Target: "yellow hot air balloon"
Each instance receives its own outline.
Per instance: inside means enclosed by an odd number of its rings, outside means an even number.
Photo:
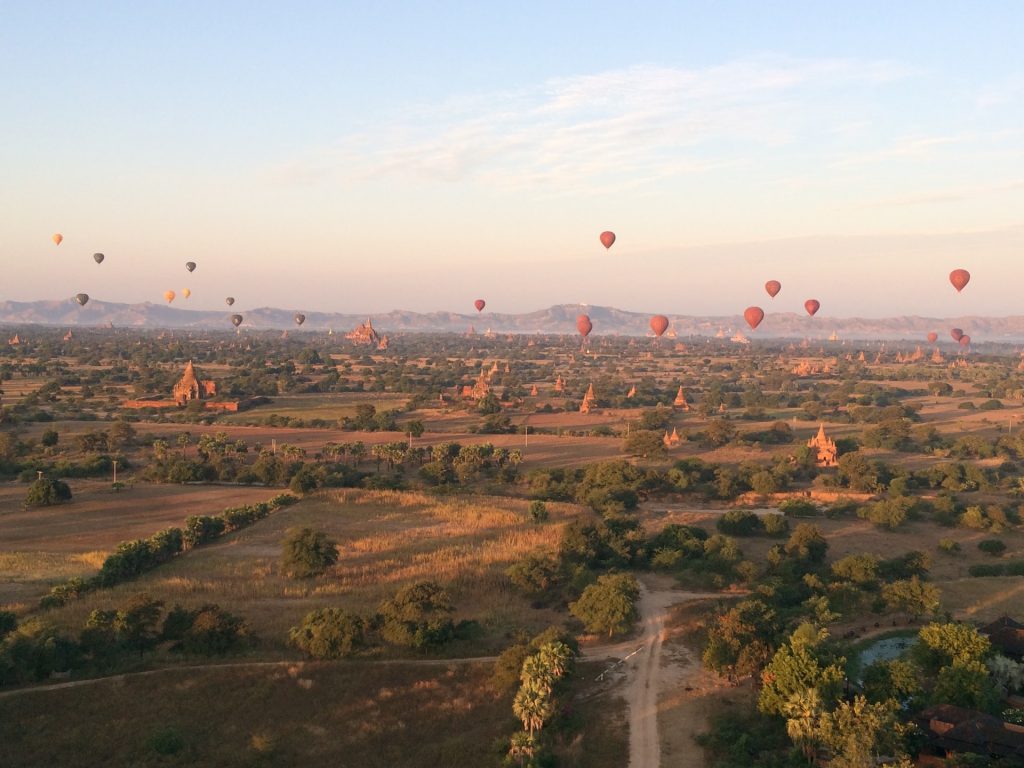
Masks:
[[[181,295],[186,299],[190,298],[191,292],[189,288],[184,288],[181,293]]]
[[[63,239],[62,233],[55,233],[52,237],[53,242],[57,245],[60,245]]]
[[[175,292],[171,290],[167,290],[164,294],[164,299],[169,303],[173,302],[175,296]]]

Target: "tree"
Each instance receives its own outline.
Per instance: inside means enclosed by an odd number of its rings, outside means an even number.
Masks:
[[[338,560],[339,553],[335,543],[329,539],[325,533],[306,527],[289,529],[284,541],[281,561],[284,569],[292,578],[307,578],[321,574]]]
[[[506,570],[506,574],[514,585],[527,596],[543,596],[556,586],[560,577],[560,565],[554,558],[541,555],[527,555],[521,560],[515,563]]]
[[[816,689],[821,700],[827,704],[835,700],[845,676],[843,659],[832,660],[823,645],[829,634],[824,630],[817,630],[809,625],[802,625],[791,636],[788,642],[780,647],[762,673],[762,687],[757,707],[766,714],[784,715],[794,694],[803,694],[809,689]]]
[[[792,557],[813,563],[823,562],[829,545],[815,525],[801,522],[796,528],[785,545],[785,552]]]
[[[154,645],[159,635],[157,627],[162,613],[163,602],[152,598],[147,594],[141,593],[136,595],[122,608],[117,611],[113,621],[113,627],[119,641],[128,648],[139,651],[140,658],[145,650]]]
[[[529,513],[533,522],[538,523],[546,522],[550,516],[544,501],[534,500],[530,502],[529,509]]]
[[[420,648],[443,644],[453,637],[454,625],[451,617],[454,612],[454,608],[446,591],[434,582],[422,581],[403,587],[393,598],[381,604],[379,612],[384,639],[396,645]]]
[[[64,481],[41,477],[30,485],[25,502],[29,506],[50,506],[72,500],[72,494],[68,485]]]
[[[623,445],[624,452],[631,456],[648,457],[660,457],[666,455],[666,450],[661,433],[650,430],[633,430],[625,439]]]
[[[178,647],[188,653],[208,655],[222,655],[233,649],[247,634],[245,622],[241,618],[221,609],[217,604],[206,604],[191,613],[189,626],[184,630]]]
[[[973,662],[983,662],[991,652],[991,645],[987,637],[983,636],[976,628],[968,624],[955,622],[942,623],[934,622],[922,628],[919,634],[919,642],[913,647],[915,655],[925,671],[934,672],[945,666],[953,664],[965,664]]]
[[[886,604],[891,610],[904,611],[915,617],[937,613],[940,606],[940,592],[938,587],[933,584],[921,581],[919,577],[915,575],[909,579],[896,581],[882,586],[882,597]]]
[[[597,582],[588,586],[577,601],[569,605],[570,613],[583,622],[588,632],[613,634],[627,631],[637,619],[636,602],[639,598],[639,586],[634,576],[627,574],[606,574],[599,577]]]
[[[933,704],[946,704],[996,713],[1001,698],[996,683],[990,674],[987,666],[981,661],[974,660],[953,663],[940,669],[936,676],[931,698]]]
[[[300,626],[292,627],[289,633],[289,642],[314,659],[337,659],[351,656],[364,645],[365,625],[362,617],[339,608],[321,608],[308,613]]]
[[[53,429],[47,429],[42,433],[41,440],[41,444],[45,447],[53,447],[57,445],[59,441],[59,433]]]
[[[817,734],[821,743],[830,750],[832,757],[830,764],[836,768],[873,768],[881,763],[880,756],[906,757],[901,744],[905,728],[897,716],[899,708],[897,702],[890,700],[871,704],[862,696],[856,696],[852,702],[841,701],[833,711],[824,713],[818,719]]]

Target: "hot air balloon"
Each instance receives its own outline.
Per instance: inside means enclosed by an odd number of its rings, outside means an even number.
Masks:
[[[764,313],[762,309],[756,306],[750,306],[744,312],[744,318],[752,330],[756,329],[762,321],[764,317]]]
[[[103,253],[94,253],[93,256],[94,261],[98,264],[100,264],[104,261],[105,257]]]
[[[603,231],[600,236],[600,240],[606,249],[610,249],[610,248],[614,243],[616,239],[615,233],[610,231]]]
[[[654,315],[650,321],[650,326],[657,337],[661,337],[665,332],[669,325],[668,318],[662,315]]]
[[[971,344],[971,339],[969,335],[963,334],[959,340],[959,345],[965,348]]]
[[[927,335],[927,342],[934,344],[937,340],[939,335],[935,332],[929,332]]]
[[[949,280],[954,287],[959,293],[967,285],[971,277],[968,271],[964,269],[954,269],[949,276]]]
[[[588,315],[584,314],[580,314],[577,318],[576,323],[577,330],[583,337],[587,337],[591,332],[593,328],[593,325]]]
[[[191,273],[195,270],[197,266],[195,262],[189,261],[190,262],[186,262],[185,266],[187,270]]]
[[[85,306],[88,302],[90,297],[84,293],[78,293],[75,298],[76,302],[81,306]]]
[[[56,233],[51,236],[53,241],[56,245],[60,245],[63,239],[62,233]]]
[[[306,318],[304,314],[300,313],[296,313],[294,316],[294,322],[300,326],[304,323]]]
[[[954,341],[959,342],[962,337],[963,337],[964,333],[962,329],[954,327],[950,330],[950,334]]]
[[[184,288],[181,293],[181,295],[186,299],[190,298],[191,292],[189,288]]]
[[[804,304],[805,309],[809,315],[813,317],[817,313],[820,308],[820,302],[814,299],[808,299]]]
[[[167,290],[164,294],[164,299],[169,303],[173,302],[175,296],[175,292],[171,290]]]
[[[225,302],[227,306],[232,306],[235,302],[235,301],[234,297],[226,297]]]
[[[486,305],[486,301],[482,299],[478,299],[474,301],[474,306],[478,312],[482,312]]]
[[[782,287],[780,282],[776,280],[768,280],[765,285],[765,289],[769,296],[773,298],[780,292]]]
[[[243,316],[239,314],[233,314],[230,319],[233,325],[237,328],[241,324],[243,320]]]

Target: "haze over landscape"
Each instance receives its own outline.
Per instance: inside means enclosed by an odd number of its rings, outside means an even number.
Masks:
[[[0,7],[0,768],[305,768],[1024,768],[1024,170],[1024,3],[757,1],[474,3],[426,0],[142,3],[41,0]]]

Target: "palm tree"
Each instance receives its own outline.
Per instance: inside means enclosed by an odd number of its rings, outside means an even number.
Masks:
[[[523,723],[524,729],[528,731],[531,741],[536,731],[541,729],[554,713],[554,703],[550,693],[528,681],[523,683],[516,695],[513,704],[513,712]]]

